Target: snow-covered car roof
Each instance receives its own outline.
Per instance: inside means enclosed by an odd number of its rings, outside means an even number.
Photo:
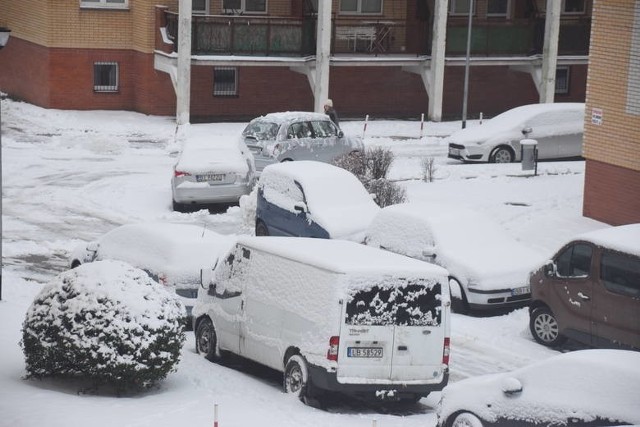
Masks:
[[[242,236],[238,238],[238,243],[258,250],[267,251],[289,259],[337,273],[351,273],[368,275],[372,274],[379,275],[397,275],[399,271],[404,274],[424,274],[441,279],[446,278],[448,274],[446,270],[440,267],[410,258],[345,240],[317,239],[313,238],[267,237]]]
[[[330,120],[329,116],[323,113],[308,112],[300,111],[289,111],[285,112],[280,112],[270,113],[263,116],[257,117],[251,121],[264,121],[282,124],[291,122],[305,120],[312,121],[319,121],[317,120],[325,121]]]
[[[224,172],[235,172],[241,175],[246,175],[250,168],[249,163],[252,155],[242,141],[235,138],[229,138],[215,137],[210,126],[204,124],[200,125],[190,125],[183,134],[184,142],[175,169],[185,172],[193,173],[205,173],[213,170]]]
[[[577,240],[582,240],[587,241],[599,246],[622,252],[640,256],[640,224],[630,224],[621,226],[605,228],[582,234],[576,237]]]
[[[282,177],[286,177],[299,183],[304,190],[307,204],[312,219],[326,230],[334,238],[348,238],[361,241],[365,230],[380,209],[355,175],[341,168],[325,163],[313,161],[296,161],[269,165],[263,171],[258,184],[262,188],[270,186],[278,186]],[[271,202],[280,205],[277,200],[269,200],[269,194],[265,193],[265,197]]]
[[[511,372],[473,377],[449,385],[443,390],[441,403],[438,413],[441,420],[460,410],[469,411],[488,421],[494,421],[498,418],[518,419],[542,425],[560,425],[571,419],[593,421],[597,417],[606,418],[624,423],[640,424],[640,352],[620,350],[594,350],[575,351],[555,356]],[[503,392],[503,387],[520,382],[523,391],[509,396]]]
[[[481,125],[472,126],[456,131],[449,136],[448,141],[458,143],[467,143],[477,141],[485,141],[502,133],[513,132],[518,136],[524,138],[520,133],[522,127],[527,120],[538,114],[546,112],[555,113],[548,118],[544,125],[553,128],[557,134],[570,133],[582,133],[584,128],[584,117],[585,103],[543,103],[519,106],[504,112],[486,121]]]
[[[136,267],[166,275],[168,280],[173,283],[192,283],[197,281],[200,270],[203,266],[212,265],[219,255],[223,254],[232,246],[235,241],[233,237],[222,235],[198,225],[155,222],[122,225],[112,230],[95,241],[99,244],[100,259],[114,259],[124,261]],[[79,248],[85,251],[86,244]]]
[[[421,258],[424,250],[434,247],[437,254],[436,262],[446,267],[454,276],[480,280],[484,278],[491,278],[492,286],[509,285],[528,282],[529,272],[542,262],[543,255],[535,252],[509,236],[503,228],[488,217],[464,207],[452,206],[435,203],[406,203],[386,207],[375,217],[366,233],[366,244],[378,246],[415,258]]]

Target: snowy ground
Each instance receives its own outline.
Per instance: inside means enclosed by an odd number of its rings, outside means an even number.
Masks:
[[[24,381],[24,359],[18,343],[26,309],[44,283],[66,268],[68,253],[80,242],[91,240],[120,224],[151,220],[204,224],[221,233],[250,233],[238,206],[218,215],[203,211],[186,214],[172,213],[170,182],[173,162],[175,125],[172,118],[151,117],[129,112],[86,112],[47,110],[6,99],[2,101],[2,226],[3,283],[0,310],[0,426],[211,426],[214,403],[220,406],[220,427],[243,426],[370,426],[375,418],[379,427],[435,426],[438,392],[411,407],[390,409],[348,401],[336,401],[326,412],[311,408],[282,393],[278,374],[251,366],[223,366],[212,364],[195,354],[193,335],[189,333],[178,370],[157,388],[136,397],[112,397],[107,395],[77,394],[77,386],[66,381]],[[365,145],[388,147],[397,155],[390,176],[405,185],[410,200],[435,204],[439,201],[468,205],[495,218],[513,237],[548,255],[573,234],[607,226],[581,216],[584,173],[584,162],[541,162],[538,177],[521,177],[520,165],[464,165],[448,159],[442,137],[459,128],[460,123],[427,123],[420,139],[420,122],[402,121],[370,121],[365,135]],[[452,315],[451,382],[471,376],[514,369],[557,353],[535,343],[528,332],[526,308],[507,315],[481,318]],[[237,138],[245,123],[223,123],[210,125],[211,138]],[[428,156],[436,159],[435,183],[422,182],[421,161]],[[347,122],[342,125],[346,133],[363,133],[363,122]]]

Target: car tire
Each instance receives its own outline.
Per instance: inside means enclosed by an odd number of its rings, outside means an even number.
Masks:
[[[211,320],[208,317],[199,322],[196,331],[196,352],[204,356],[207,360],[212,361],[216,360],[217,338],[214,327]]]
[[[174,199],[172,202],[172,207],[173,211],[182,213],[186,211],[186,208],[184,204],[176,202]]]
[[[258,220],[256,223],[255,231],[255,235],[258,236],[269,236],[269,232],[267,227],[266,224],[265,225],[263,221]]]
[[[566,337],[560,334],[558,322],[551,310],[546,307],[538,307],[533,310],[530,315],[530,320],[529,324],[530,330],[535,340],[539,343],[546,346],[551,347],[559,346],[566,341]]]
[[[470,310],[469,306],[464,290],[461,285],[459,281],[455,278],[451,277],[449,280],[449,288],[451,303],[451,310],[455,313],[467,315]],[[457,286],[460,292],[461,298],[454,297],[451,290],[452,286]]]
[[[310,380],[308,370],[307,363],[301,355],[295,354],[288,359],[284,369],[283,382],[283,388],[285,393],[291,393],[295,395],[304,403],[309,406],[320,408],[324,405],[319,395],[312,395],[311,391],[313,387]]]
[[[511,148],[504,146],[500,146],[493,150],[490,156],[490,163],[510,163],[515,160],[515,156],[513,151]]]
[[[448,424],[449,427],[483,427],[482,421],[475,415],[471,413],[467,412],[463,412],[455,415],[452,419]]]

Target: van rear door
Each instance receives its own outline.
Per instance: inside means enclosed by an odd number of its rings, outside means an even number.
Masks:
[[[378,381],[382,383],[393,381],[428,381],[440,376],[445,333],[440,284],[430,285],[422,281],[414,281],[403,286],[393,286],[375,285],[369,288],[355,291],[344,304],[344,322],[341,328],[337,375],[339,382],[349,383],[369,381]]]

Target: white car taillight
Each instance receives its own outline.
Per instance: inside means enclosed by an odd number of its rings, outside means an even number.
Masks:
[[[332,336],[329,341],[329,348],[327,354],[327,358],[328,360],[337,361],[338,359],[339,343],[339,337],[337,336]]]
[[[174,176],[177,177],[187,176],[191,176],[191,174],[186,172],[175,170],[174,171]]]
[[[445,337],[444,340],[444,347],[443,352],[442,363],[448,366],[449,365],[450,349],[450,337]]]

